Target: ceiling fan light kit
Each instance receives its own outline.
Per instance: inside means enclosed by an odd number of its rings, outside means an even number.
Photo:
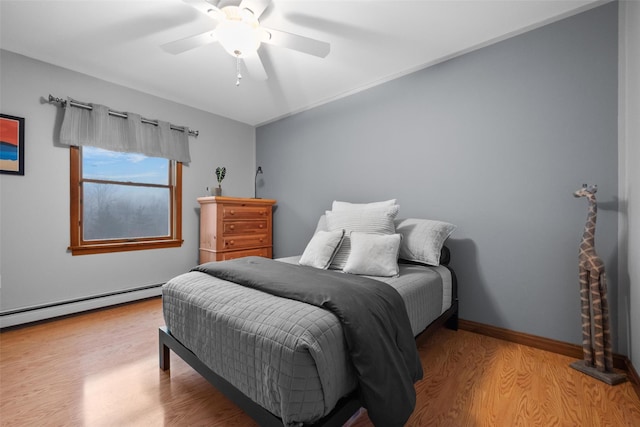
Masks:
[[[237,5],[228,5],[221,8],[216,7],[219,2],[214,0],[182,0],[218,23],[213,30],[165,44],[161,47],[169,53],[177,54],[218,41],[227,53],[236,58],[236,86],[239,86],[242,76],[240,70],[240,61],[242,60],[251,76],[259,80],[266,80],[268,77],[258,53],[261,44],[266,43],[287,48],[322,58],[326,57],[330,49],[330,44],[325,42],[286,32],[262,27],[259,21],[259,17],[269,5],[270,0],[243,0]]]
[[[241,10],[238,6],[227,6],[221,10],[225,13],[225,18],[220,21],[216,27],[215,34],[222,47],[231,55],[238,58],[244,58],[249,54],[258,50],[262,40],[262,34],[259,23],[250,10],[246,9]]]

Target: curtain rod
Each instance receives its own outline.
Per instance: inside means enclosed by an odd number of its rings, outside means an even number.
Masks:
[[[199,134],[199,130],[192,130],[186,127],[177,126],[170,123],[170,129],[180,131],[187,132],[189,136],[197,137]],[[76,107],[92,110],[92,106],[88,104],[75,100],[69,99],[69,105]],[[48,100],[49,103],[59,103],[63,106],[66,106],[67,100],[61,99],[63,98],[54,97],[49,93]],[[114,116],[124,118],[128,118],[128,114],[124,112],[120,112],[109,109],[107,114]],[[140,118],[143,123],[151,124],[157,126],[159,121],[144,118]]]

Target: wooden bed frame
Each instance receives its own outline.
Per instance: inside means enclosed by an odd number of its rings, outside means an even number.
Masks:
[[[242,409],[262,427],[283,427],[282,420],[249,398],[229,382],[210,369],[193,353],[170,334],[165,325],[159,328],[159,361],[160,369],[165,371],[170,369],[170,350],[180,357],[222,393]],[[362,406],[359,394],[355,391],[339,400],[332,412],[313,424],[304,424],[309,427],[342,427]],[[458,330],[458,304],[457,281],[456,275],[450,267],[446,266],[450,271],[452,276],[452,302],[451,307],[438,317],[422,332],[415,338],[418,347],[424,343],[436,330],[443,326],[454,330]]]

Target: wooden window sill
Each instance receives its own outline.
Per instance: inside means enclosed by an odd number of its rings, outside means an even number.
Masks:
[[[79,255],[85,255],[103,253],[108,253],[128,251],[168,248],[181,247],[184,240],[155,240],[157,241],[135,242],[101,243],[93,244],[87,244],[80,246],[69,246],[69,249],[74,256]]]

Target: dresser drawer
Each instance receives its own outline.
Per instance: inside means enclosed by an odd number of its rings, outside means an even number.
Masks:
[[[237,206],[232,205],[228,206],[222,206],[222,216],[224,221],[238,219],[256,219],[267,218],[272,207]]]
[[[264,248],[218,252],[206,250],[200,250],[200,254],[199,263],[204,263],[214,261],[221,261],[250,256],[259,256],[267,258],[272,258],[272,251],[271,247],[266,247]]]
[[[204,264],[205,262],[218,261],[225,261],[231,259],[241,258],[247,256],[260,256],[266,258],[271,258],[272,254],[271,248],[261,248],[257,249],[242,249],[238,251],[231,251],[217,252],[204,249],[200,249],[200,264]]]
[[[256,234],[254,235],[243,235],[235,236],[223,237],[222,242],[223,250],[230,250],[248,248],[253,248],[263,246],[271,246],[271,238],[266,234]]]
[[[268,223],[266,219],[262,220],[248,221],[225,221],[223,224],[223,235],[226,236],[242,234],[266,233],[268,229]]]
[[[251,256],[259,256],[267,258],[272,258],[271,248],[261,248],[259,249],[250,249],[238,251],[224,252],[218,253],[217,257],[219,261],[228,260],[244,257]]]

